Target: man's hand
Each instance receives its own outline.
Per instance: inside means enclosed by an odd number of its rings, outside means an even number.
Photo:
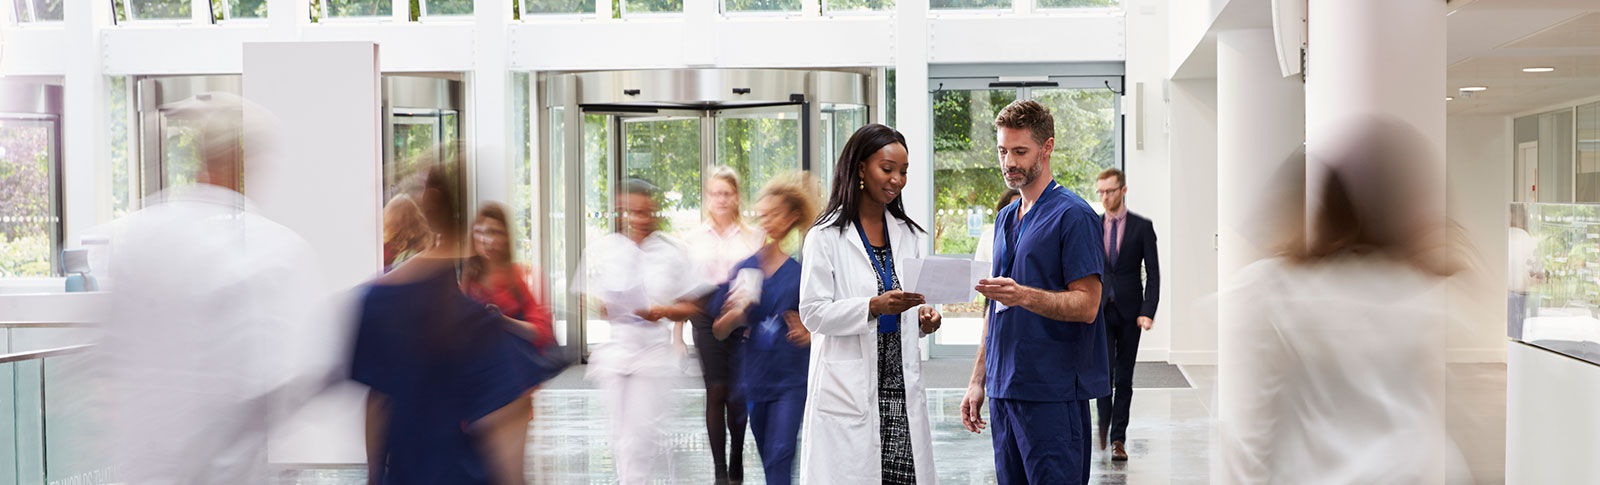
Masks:
[[[1150,330],[1153,326],[1153,318],[1141,316],[1137,318],[1137,325],[1141,328],[1146,331]]]
[[[1019,284],[1011,278],[1000,277],[996,278],[981,279],[976,287],[977,291],[987,298],[1006,306],[1024,306],[1033,289]]]
[[[974,433],[980,433],[985,428],[987,423],[981,416],[985,398],[985,392],[983,384],[973,383],[969,386],[960,406],[962,423],[966,429]]]
[[[931,306],[924,306],[919,311],[919,327],[922,333],[927,334],[931,334],[937,331],[941,327],[942,321],[942,315]]]

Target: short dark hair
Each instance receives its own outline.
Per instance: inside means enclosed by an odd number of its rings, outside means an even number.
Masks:
[[[1103,180],[1108,178],[1115,177],[1119,186],[1124,186],[1126,185],[1124,172],[1116,168],[1112,168],[1103,171],[1097,176],[1096,180]]]
[[[625,195],[642,195],[653,199],[659,192],[659,188],[645,180],[637,178],[630,178],[622,181],[621,193]]]
[[[1054,134],[1054,128],[1053,117],[1046,107],[1033,100],[1017,100],[1008,105],[999,112],[995,120],[996,127],[1029,130],[1032,140],[1042,147]]]

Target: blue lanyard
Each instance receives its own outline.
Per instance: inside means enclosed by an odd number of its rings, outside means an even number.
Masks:
[[[892,255],[884,264],[880,265],[877,258],[861,224],[857,222],[855,226],[864,248],[877,276],[885,291],[893,289],[893,269]],[[891,333],[899,330],[900,314],[892,315],[879,315],[878,320],[879,333]],[[887,226],[888,222],[887,217],[884,222],[884,237],[886,244],[890,242]]]
[[[1014,271],[1012,264],[1015,259],[1017,246],[1020,246],[1026,235],[1026,231],[1030,223],[1039,217],[1033,216],[1036,211],[1030,210],[1028,214],[1022,216],[1017,224],[1015,238],[1008,237],[1001,255],[1001,259],[995,275],[1009,277]],[[1051,197],[1060,186],[1053,179],[1037,201],[1033,204],[1035,208]],[[1016,203],[1020,212],[1020,197]]]

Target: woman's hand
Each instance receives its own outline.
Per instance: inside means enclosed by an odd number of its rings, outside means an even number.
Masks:
[[[796,346],[802,348],[809,347],[811,339],[811,334],[809,330],[802,325],[798,312],[790,311],[783,314],[788,330],[786,336],[789,341]]]
[[[891,290],[869,299],[869,312],[878,315],[893,315],[902,313],[925,302],[923,295],[912,293],[907,293],[900,290]]]
[[[919,311],[919,326],[923,334],[931,334],[937,331],[940,327],[942,323],[942,315],[935,309],[931,306],[924,306]]]

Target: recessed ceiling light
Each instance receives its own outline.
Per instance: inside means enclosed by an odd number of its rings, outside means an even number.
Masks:
[[[1453,97],[1447,96],[1445,98],[1446,101],[1453,101],[1454,99]]]
[[[1465,87],[1459,88],[1459,91],[1468,92],[1486,91],[1489,88],[1482,86],[1469,86]]]
[[[1528,67],[1522,69],[1523,72],[1534,73],[1538,73],[1551,72],[1556,69],[1552,67]]]

